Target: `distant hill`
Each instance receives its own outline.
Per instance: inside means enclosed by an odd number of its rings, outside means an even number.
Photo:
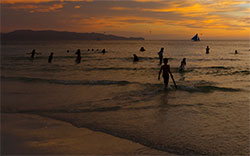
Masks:
[[[46,30],[42,31],[22,30],[17,30],[12,32],[6,33],[1,33],[1,37],[2,41],[17,40],[23,40],[27,41],[42,40],[144,40],[144,38],[140,37],[128,37],[130,38],[112,35],[108,35],[99,33],[80,33],[72,32],[60,31]]]

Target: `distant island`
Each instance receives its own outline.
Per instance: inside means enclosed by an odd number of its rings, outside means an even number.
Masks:
[[[1,37],[2,41],[20,40],[31,41],[38,41],[57,40],[98,40],[96,41],[105,40],[144,40],[144,38],[140,37],[125,37],[112,35],[108,34],[96,33],[81,33],[73,32],[61,31],[45,30],[41,31],[25,30],[17,30],[12,32],[6,33],[1,33]]]

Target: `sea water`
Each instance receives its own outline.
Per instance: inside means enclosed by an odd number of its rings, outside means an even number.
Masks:
[[[1,111],[7,113],[32,113],[68,122],[78,127],[84,127],[134,141],[149,147],[178,154],[222,154],[231,155],[240,154],[244,155],[249,154],[249,135],[250,73],[249,59],[250,61],[249,41],[202,41],[198,42],[186,41],[47,41],[35,42],[13,41],[1,44]],[[163,79],[158,80],[159,66],[158,52],[164,47],[164,57],[169,58],[169,64],[178,88],[176,90],[171,79],[168,88],[164,89]],[[187,65],[185,72],[178,72],[182,58],[186,58]],[[76,57],[75,53],[77,49],[81,50],[82,59],[80,65],[75,62]],[[29,59],[32,48],[42,55],[36,55],[33,60]],[[51,64],[47,63],[50,52],[54,52],[54,57]],[[139,62],[133,63],[133,53],[139,57]],[[206,54],[205,46],[210,46],[210,53]],[[145,52],[138,51],[142,47],[146,48]],[[101,49],[106,49],[107,53],[102,54]],[[238,54],[233,53],[237,50]]]

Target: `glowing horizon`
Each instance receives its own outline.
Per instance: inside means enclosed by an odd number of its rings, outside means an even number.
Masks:
[[[19,29],[44,30],[70,31],[75,32],[90,32],[105,33],[129,37],[143,37],[147,39],[190,39],[194,34],[199,33],[202,39],[249,39],[250,34],[250,30],[249,26],[250,22],[250,2],[247,0],[182,0],[175,1],[161,0],[143,0],[111,1],[105,0],[101,1],[93,0],[1,0],[1,10],[2,17],[1,32],[8,32]]]

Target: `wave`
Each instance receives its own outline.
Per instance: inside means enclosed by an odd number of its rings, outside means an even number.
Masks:
[[[205,67],[205,68],[216,69],[233,69],[235,67],[231,67],[219,66],[213,66],[209,67]]]
[[[210,86],[197,86],[198,89],[203,92],[219,91],[228,92],[236,92],[241,91],[241,89],[229,88],[224,87]]]
[[[225,76],[240,75],[249,75],[250,73],[250,71],[248,70],[242,70],[236,71],[228,70],[223,68],[223,71],[215,70],[217,71],[205,71],[205,74],[208,75],[212,74],[213,75],[219,76],[223,76],[227,75]]]
[[[104,68],[100,68],[94,67],[96,68],[86,68],[82,70],[87,71],[92,71],[99,70],[103,71],[110,70],[124,70],[128,71],[133,70],[131,71],[136,70],[147,70],[150,68],[146,69],[148,68],[138,68],[134,67],[136,68],[124,67],[112,67]],[[155,68],[150,69],[153,70],[151,69],[155,70]]]
[[[237,68],[235,67],[227,66],[229,67],[223,66],[213,66],[209,67],[189,67],[183,71],[181,72],[178,70],[180,69],[175,67],[171,68],[172,73],[173,72],[176,73],[180,72],[179,73],[192,72],[197,72],[201,74],[202,74],[202,73],[207,75],[212,74],[217,75],[215,76],[226,75],[249,75],[250,73],[249,69],[247,68],[244,70],[237,70]]]
[[[218,66],[211,66],[207,67],[189,67],[189,68],[194,70],[197,69],[203,69],[201,70],[208,69],[219,69],[223,70],[223,69],[227,70],[230,69],[234,69],[234,67]]]
[[[122,109],[125,110],[129,110],[127,111],[134,110],[143,110],[154,109],[158,109],[162,107],[174,108],[179,107],[199,107],[205,104],[199,103],[197,104],[169,104],[166,106],[165,104],[164,106],[158,105],[145,106],[137,107],[127,107]]]
[[[0,112],[7,113],[32,113],[36,114],[43,113],[84,113],[97,112],[101,112],[116,111],[122,108],[119,106],[112,106],[110,107],[102,107],[94,108],[78,109],[38,109],[40,110],[34,109],[20,110],[16,110],[8,108],[6,109],[4,109]]]
[[[97,67],[91,68],[84,68],[81,70],[88,71],[93,71],[98,70],[96,71],[102,70],[106,71],[107,70],[118,70],[133,71],[137,70],[138,72],[138,70],[145,71],[150,70],[154,71],[158,71],[160,70],[160,66],[158,67],[145,68],[143,67],[100,67],[102,68]],[[207,69],[212,69],[225,70],[234,69],[234,67],[215,66],[211,66],[213,67],[190,67],[181,72],[179,71],[179,67],[171,67],[171,71],[175,73],[183,73],[196,71],[200,69],[204,71],[207,71]]]
[[[89,71],[103,71],[116,70],[131,71],[159,71],[160,69],[160,67],[142,68],[144,67],[113,67],[101,68],[96,67],[92,68],[85,68],[80,70]],[[179,67],[172,67],[171,70],[172,73],[185,73],[194,71],[194,68],[188,68],[184,71],[179,72],[181,71],[179,71]]]
[[[230,59],[232,58],[226,58],[214,59],[216,58],[210,59],[206,59],[202,58],[198,59],[193,58],[195,59],[190,59],[188,60],[195,61],[239,61],[242,59],[232,59],[234,58]]]
[[[46,79],[40,78],[20,77],[11,77],[1,76],[1,79],[6,80],[18,81],[25,82],[30,82],[37,83],[35,82],[42,83],[47,83],[65,85],[124,85],[137,84],[142,86],[145,88],[142,90],[136,91],[136,93],[131,93],[131,95],[139,95],[146,96],[152,94],[157,94],[161,91],[163,86],[162,84],[146,83],[134,82],[126,81],[102,80],[91,80],[93,81],[85,80],[66,80]],[[182,85],[177,83],[177,89],[172,85],[171,84],[167,90],[168,91],[186,91],[191,93],[196,92],[210,92],[217,91],[230,92],[234,92],[243,91],[240,89],[221,87],[215,86],[213,83],[204,81],[197,81],[199,82],[194,82],[191,84]]]
[[[205,94],[210,93],[216,92],[214,91],[221,92],[238,92],[243,91],[243,90],[236,88],[219,87],[208,83],[203,85],[197,83],[197,84],[192,85],[188,84],[184,85],[180,84],[177,83],[177,90],[173,85],[169,85],[167,89],[164,88],[163,84],[143,84],[143,87],[139,88],[136,90],[127,92],[117,93],[115,97],[112,98],[112,100],[119,101],[117,102],[121,105],[128,103],[140,103],[145,101],[145,102],[149,101],[156,96],[157,96],[171,92],[187,92],[191,94],[201,93]],[[172,104],[170,107],[174,107]],[[152,108],[151,105],[149,108]],[[145,107],[146,110],[148,107]],[[142,108],[137,108],[140,109],[144,109]]]
[[[235,74],[245,75],[249,75],[250,73],[250,71],[248,70],[240,70],[242,71],[238,71],[232,72],[233,76]]]
[[[197,85],[192,86],[178,85],[177,83],[177,89],[172,85],[169,86],[171,87],[165,90],[166,91],[176,91],[174,90],[181,91],[185,91],[191,93],[199,92],[203,93],[207,93],[216,91],[229,92],[238,92],[243,90],[236,88],[232,88],[220,87],[212,85],[196,86]]]
[[[210,74],[218,76],[227,75],[249,75],[250,73],[249,69],[247,68],[246,68],[242,70],[238,70],[238,68],[229,66],[228,67],[224,66],[213,66],[209,67],[191,67],[186,69],[189,70],[192,72],[200,72],[198,73],[203,74],[210,75]]]
[[[117,57],[107,58],[105,59],[116,60],[131,61],[129,62],[133,61],[133,56],[129,57],[121,57],[123,58]],[[159,60],[159,58],[157,57],[146,57],[138,56],[139,60],[139,62],[142,61]],[[167,58],[170,60],[175,60],[178,58]]]
[[[10,80],[26,82],[33,82],[50,83],[54,84],[69,85],[125,85],[132,84],[131,82],[127,81],[121,81],[103,80],[90,81],[86,80],[65,80],[47,79],[38,78],[22,77],[9,77],[1,76],[1,79],[6,80]]]

